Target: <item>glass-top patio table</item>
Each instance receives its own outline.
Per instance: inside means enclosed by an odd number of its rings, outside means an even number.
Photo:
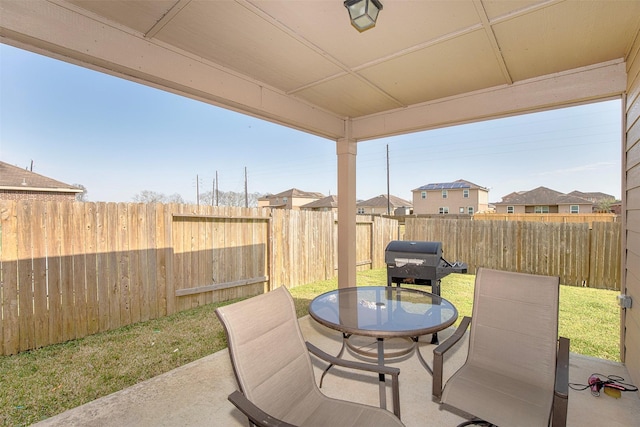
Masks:
[[[378,364],[383,365],[385,358],[398,357],[415,351],[422,365],[432,374],[432,370],[419,351],[419,336],[436,333],[452,325],[458,317],[457,309],[448,301],[441,297],[424,291],[407,288],[387,286],[364,286],[338,289],[321,294],[310,303],[309,312],[311,317],[324,326],[342,332],[343,342],[342,347],[337,357],[341,357],[346,347],[360,354],[377,357]],[[371,337],[377,339],[377,353],[370,353],[350,344],[349,338],[353,335]],[[408,349],[385,354],[384,340],[392,338],[409,338],[414,343]],[[386,409],[385,376],[380,374],[380,406]],[[332,365],[329,365],[321,377],[320,388],[325,375]]]

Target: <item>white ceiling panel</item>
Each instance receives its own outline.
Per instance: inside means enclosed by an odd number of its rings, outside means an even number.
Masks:
[[[310,49],[277,26],[240,4],[229,1],[222,1],[212,7],[210,2],[191,2],[185,7],[166,25],[154,36],[160,41],[244,74],[254,79],[279,88],[285,92],[336,73],[341,70],[316,51]]]
[[[484,30],[477,31],[397,58],[362,71],[361,74],[383,90],[406,105],[416,104],[426,99],[436,99],[473,91],[506,83]],[[445,68],[448,73],[442,73]]]
[[[349,74],[306,89],[296,94],[313,104],[338,113],[342,117],[354,117],[372,114],[376,112],[401,107],[401,105],[379,91],[361,79]]]
[[[629,46],[631,34],[637,33],[640,14],[640,1],[586,1],[582,2],[568,2],[537,10],[494,25],[493,28],[508,69],[514,80],[522,80],[624,57]]]
[[[148,31],[176,4],[175,0],[133,1],[121,0],[71,0],[67,2],[91,12],[110,21],[114,21],[137,32],[144,34]]]
[[[304,1],[280,2],[276,1],[254,2],[267,13],[273,16],[293,31],[330,55],[346,67],[354,68],[389,57],[439,39],[443,36],[461,31],[467,28],[479,25],[480,21],[473,3],[447,0],[443,1],[389,0],[383,2],[384,9],[379,16],[378,24],[375,29],[359,34],[349,23],[348,15],[342,1]],[[313,3],[314,7],[309,7],[309,3]],[[307,22],[313,25],[302,25]]]

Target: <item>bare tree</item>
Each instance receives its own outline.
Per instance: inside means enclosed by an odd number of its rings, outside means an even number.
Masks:
[[[182,204],[187,203],[180,194],[176,193],[168,196],[162,193],[149,190],[144,190],[133,196],[133,201],[141,203],[177,203]],[[218,191],[219,196],[218,205],[223,206],[245,207],[245,194],[241,192],[237,192],[229,191],[230,192]],[[200,202],[204,204],[214,205],[216,204],[213,198],[213,191],[200,194]],[[248,193],[249,207],[257,207],[258,199],[263,196],[259,193]]]
[[[88,192],[88,191],[84,185],[80,184],[73,184],[73,186],[78,188],[82,190],[82,192],[80,193],[76,193],[75,200],[78,201],[83,202],[87,202],[88,200],[87,196]]]
[[[217,205],[222,206],[226,206],[245,207],[245,194],[242,192],[237,192],[231,191],[227,192],[223,191],[218,191],[218,198]],[[216,202],[213,196],[213,190],[199,195],[202,204],[216,205]],[[263,196],[259,193],[249,193],[248,196],[249,207],[257,207],[259,198]]]
[[[156,192],[149,190],[144,190],[134,196],[133,199],[134,202],[147,203],[165,203],[167,198],[164,194]]]
[[[213,206],[215,205],[215,199],[213,195],[214,194],[213,190],[208,192],[202,193],[200,195],[200,203],[204,205],[208,205]]]
[[[180,194],[176,193],[175,193],[167,197],[166,198],[166,203],[175,203],[184,204],[185,202],[183,198]]]

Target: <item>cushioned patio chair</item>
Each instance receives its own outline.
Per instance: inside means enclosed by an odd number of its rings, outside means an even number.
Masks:
[[[394,402],[399,404],[398,379],[399,369],[333,358],[304,340],[297,319],[293,300],[286,288],[282,287],[273,291],[230,305],[218,308],[216,312],[225,329],[231,361],[240,391],[231,394],[228,399],[249,418],[250,423],[260,426],[403,426],[398,417],[386,410],[357,403],[333,399],[326,396],[317,387],[309,352],[337,365],[390,375],[392,379]]]
[[[460,425],[467,425],[484,420],[486,425],[496,425],[504,427],[525,426],[549,426],[551,419],[554,426],[565,426],[568,400],[568,378],[569,340],[558,336],[559,278],[486,269],[481,268],[476,275],[472,318],[465,317],[454,334],[434,350],[433,396],[442,403],[459,409],[478,418],[474,421]],[[470,322],[468,357],[463,366],[453,374],[442,390],[443,354],[464,336]]]

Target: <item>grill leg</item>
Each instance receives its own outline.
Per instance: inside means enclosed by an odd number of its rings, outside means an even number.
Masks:
[[[439,279],[437,279],[433,282],[435,282],[432,287],[432,293],[438,296],[440,296],[440,290],[441,280]]]

